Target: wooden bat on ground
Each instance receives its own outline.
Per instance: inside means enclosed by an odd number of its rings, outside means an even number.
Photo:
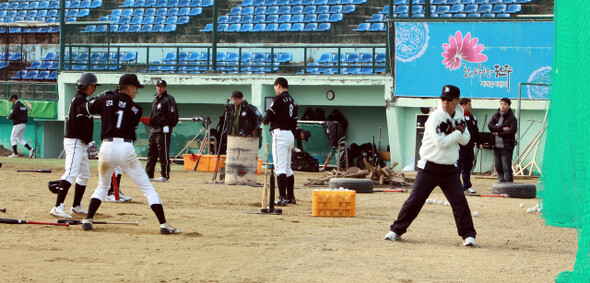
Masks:
[[[405,189],[388,189],[386,190],[373,190],[373,192],[401,192],[405,193],[409,190]]]
[[[57,223],[65,223],[69,225],[80,225],[82,224],[82,220],[70,219],[59,219],[58,218]],[[123,224],[134,225],[138,225],[138,222],[115,222],[97,221],[93,221],[93,224]]]
[[[38,170],[32,169],[20,169],[16,171],[19,172],[28,172],[45,173],[52,173],[52,170],[50,169],[36,169]]]
[[[64,226],[69,227],[70,224],[66,223],[56,223],[48,222],[30,221],[17,219],[7,218],[0,218],[0,223],[7,224],[32,224],[45,225]]]
[[[509,195],[507,194],[501,194],[497,195],[491,194],[464,194],[467,196],[485,197],[496,197],[505,198],[509,198]]]
[[[261,208],[263,209],[266,208],[267,191],[268,177],[268,170],[269,150],[269,146],[270,146],[267,142],[266,147],[266,161],[265,165],[264,182],[262,196]]]

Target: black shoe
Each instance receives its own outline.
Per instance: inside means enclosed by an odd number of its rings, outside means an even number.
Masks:
[[[278,206],[287,206],[288,202],[287,199],[281,198],[283,197],[279,197],[279,199],[275,201],[275,205]]]
[[[296,204],[296,200],[293,196],[293,198],[290,198],[286,200],[288,204]]]

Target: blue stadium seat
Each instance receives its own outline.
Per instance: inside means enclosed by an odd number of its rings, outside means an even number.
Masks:
[[[243,9],[242,7],[233,7],[227,15],[241,15],[241,13]]]
[[[291,24],[289,23],[281,23],[277,29],[277,32],[285,32],[289,31],[290,27],[291,29]]]
[[[308,67],[301,71],[296,74],[319,74],[319,64],[315,62],[312,62],[308,64]]]
[[[373,23],[369,29],[367,30],[370,31],[385,31],[386,29],[384,23]]]
[[[306,15],[311,14],[315,14],[316,12],[317,6],[311,5],[309,6],[305,6],[304,10],[303,10],[302,14]]]
[[[136,33],[141,32],[142,25],[136,24],[138,25],[130,25],[129,29],[125,32],[132,32]]]
[[[313,5],[319,6],[322,5],[327,5],[328,0],[314,0]]]
[[[436,12],[434,13],[439,14],[445,14],[449,12],[450,12],[450,7],[446,5],[440,5],[439,7],[438,5]]]
[[[475,4],[481,5],[482,4],[487,4],[488,2],[488,0],[475,0],[474,3]]]
[[[474,0],[461,0],[460,3],[461,4],[467,5],[475,3],[474,2]]]
[[[167,17],[161,16],[156,16],[154,20],[153,24],[163,24],[165,22],[166,18]]]
[[[177,16],[188,16],[191,10],[189,7],[182,7],[184,8],[180,8],[178,13]]]
[[[107,25],[97,25],[95,32],[99,33],[103,33],[107,32],[108,28]]]
[[[294,14],[296,15],[292,15],[291,20],[288,22],[293,23],[299,23],[303,22],[304,16],[305,15],[299,14]]]
[[[466,5],[463,11],[463,13],[467,14],[476,13],[478,8],[478,5],[474,4],[468,4],[470,5]]]
[[[57,55],[58,56],[56,52],[49,52],[40,60],[45,61],[56,60],[54,59]],[[58,59],[60,58],[58,57],[57,57]]]
[[[377,13],[378,14],[373,14],[369,20],[366,21],[369,22],[380,22],[384,21],[385,16],[383,15],[385,14],[381,14]]]
[[[39,71],[35,70],[30,70],[32,71],[28,71],[26,75],[22,76],[21,74],[22,79],[31,80],[33,80],[39,73]]]
[[[278,23],[280,24],[289,23],[291,19],[291,15],[287,14],[284,14],[280,16],[277,22]]]
[[[521,4],[512,4],[507,8],[506,13],[520,13],[522,9]]]
[[[332,63],[336,62],[336,60],[334,58],[338,55],[331,53],[322,53],[317,61],[317,62],[321,64]]]
[[[12,76],[11,79],[15,80],[19,80],[26,76],[27,75],[27,71],[25,70],[20,70],[14,75],[16,76]],[[0,62],[4,63],[6,61],[0,61]]]
[[[167,14],[166,12],[166,16],[170,17],[171,16],[177,16],[178,12],[179,12],[179,8],[173,7],[171,8],[169,8]]]
[[[213,6],[213,0],[203,0],[201,4],[200,3],[200,7],[209,7]]]
[[[203,1],[201,0],[191,0],[191,1],[188,7],[189,7],[193,8],[198,7],[203,4]]]
[[[224,31],[227,32],[236,32],[240,29],[241,25],[242,24],[232,24]]]
[[[252,21],[253,17],[252,15],[244,15],[244,17],[243,15],[238,23],[242,24],[249,23]]]
[[[277,23],[279,18],[279,16],[277,15],[268,15],[265,20],[264,23],[270,24],[271,23]]]
[[[39,69],[39,68],[42,64],[42,62],[40,61],[33,61],[31,65],[31,66],[26,67],[26,69],[30,70]]]
[[[119,6],[120,7],[124,8],[135,7],[133,6],[135,1],[133,0],[127,0],[124,2],[125,3]]]
[[[516,0],[516,2],[514,3],[523,4],[529,3],[533,0]]]
[[[477,13],[471,13],[466,15],[468,16],[466,17],[471,18],[481,18],[481,14]]]
[[[459,4],[461,0],[446,0],[445,4],[448,5],[452,5]]]
[[[121,16],[121,18],[120,16],[116,22],[115,20],[115,24],[119,25],[128,24],[131,22],[131,17],[129,16]]]
[[[360,64],[367,64],[372,63],[373,59],[373,54],[371,53],[361,53],[357,61],[356,62]]]
[[[131,16],[135,17],[140,16],[144,16],[145,10],[144,8],[136,8]]]
[[[162,8],[166,6],[167,4],[167,0],[157,0],[156,4],[154,5],[152,5],[152,7],[157,8]]]
[[[316,22],[320,23],[327,22],[330,18],[330,14],[319,14],[317,17]]]
[[[277,4],[278,1],[276,0],[265,0],[263,5],[268,6],[278,5]]]
[[[257,24],[264,23],[266,19],[266,16],[264,15],[256,15],[251,21],[252,24]]]
[[[483,14],[492,12],[491,11],[493,6],[490,4],[482,4],[484,5],[480,5],[478,10],[477,13]]]
[[[261,32],[265,30],[266,26],[266,24],[262,23],[259,23],[255,24],[253,28],[249,31],[252,32]]]
[[[487,4],[492,4],[490,5],[498,4],[502,2],[502,0],[488,0]]]
[[[294,15],[301,14],[302,14],[304,8],[302,7],[304,6],[291,6],[290,14]]]
[[[115,32],[121,33],[124,32],[128,32],[130,28],[130,25],[126,24],[120,24],[119,23],[118,28]]]
[[[318,6],[316,10],[316,13],[319,14],[325,14],[329,13],[330,9],[330,6],[326,5],[321,5],[323,6]]]
[[[226,23],[229,24],[239,23],[240,22],[242,17],[240,16],[230,16]]]
[[[348,14],[356,11],[356,6],[354,5],[345,5],[342,10],[343,15],[344,14]]]
[[[456,13],[458,14],[454,14],[453,17],[456,18],[466,18],[467,16],[466,14],[460,13]]]
[[[129,24],[133,25],[134,24],[141,24],[142,20],[143,22],[143,17],[139,16],[135,17],[133,17],[129,23]]]
[[[154,16],[165,16],[167,13],[168,9],[166,8],[158,8],[156,11],[156,15]]]
[[[155,17],[151,16],[146,16],[146,18],[145,16],[140,24],[153,24],[155,19]]]
[[[96,31],[96,25],[89,25],[81,32],[86,33],[91,33]]]
[[[18,5],[17,10],[24,10],[28,9],[29,3],[30,2],[20,2]],[[79,4],[79,1],[78,2]]]
[[[144,17],[149,16],[155,16],[156,14],[156,8],[146,8],[143,15]]]
[[[491,12],[491,13],[498,14],[505,13],[507,8],[508,7],[504,4],[495,4],[493,8]]]
[[[487,14],[484,14],[480,17],[485,18],[495,18],[495,14],[489,13],[485,13]]]
[[[279,24],[275,23],[268,23],[265,28],[264,31],[265,32],[273,32],[277,31],[277,30],[279,26]]]
[[[68,9],[70,10],[66,13],[66,17],[77,17],[79,10],[77,9]]]
[[[190,19],[188,16],[179,16],[176,25],[180,25],[189,23]]]
[[[290,0],[288,5],[294,6],[299,5],[301,5],[302,1],[303,0]]]
[[[48,77],[47,76],[47,80],[57,80],[57,71],[52,71]]]
[[[252,15],[253,13],[255,8],[251,6],[247,7],[244,7],[242,10],[241,15]]]
[[[92,3],[92,1],[90,0],[84,0],[80,2],[79,8],[82,9],[89,9]]]
[[[34,77],[35,80],[45,80],[49,77],[50,73],[50,71],[48,70],[42,70],[44,71],[40,71],[37,76]]]
[[[343,7],[342,5],[334,5],[333,7],[332,5],[328,13],[332,14],[337,13],[342,13]]]
[[[394,13],[397,14],[408,14],[409,8],[407,5],[400,5],[396,7]],[[387,12],[388,14],[388,11]]]
[[[312,23],[316,22],[317,18],[317,15],[315,14],[309,14],[304,16],[306,17],[303,20],[304,23]]]
[[[449,13],[450,14],[438,14],[440,18],[452,18],[453,16],[453,15]]]
[[[463,13],[465,5],[461,4],[456,4],[452,6],[449,12],[454,14],[459,13]]]
[[[197,16],[201,14],[202,14],[203,10],[201,7],[194,7],[196,8],[192,8],[189,14],[189,16]]]
[[[157,25],[152,25],[151,24],[152,28],[151,32],[163,32],[165,27],[163,24],[155,24]]]
[[[504,4],[512,4],[516,3],[516,0],[501,0],[501,3]]]
[[[248,32],[252,30],[253,26],[252,24],[248,23],[244,24],[242,24],[242,25],[238,31],[239,32]]]
[[[256,15],[261,15],[266,14],[266,11],[267,7],[265,6],[259,6],[261,7],[256,7],[253,13],[251,14]]]
[[[335,13],[337,14],[332,14],[330,18],[327,22],[338,22],[343,20],[343,14],[339,13]]]
[[[290,29],[289,27],[289,32],[299,32],[303,30],[305,26],[303,23],[294,23],[291,27]]]
[[[181,8],[185,7],[189,7],[190,4],[190,0],[180,0],[176,7]]]
[[[499,18],[509,18],[510,16],[510,14],[505,14],[506,13],[502,14],[497,14],[496,17]]]
[[[202,29],[199,30],[202,32],[212,32],[213,26],[212,24],[208,24]]]
[[[347,63],[351,64],[352,63],[356,63],[359,59],[360,55],[358,53],[352,52],[347,54],[345,59],[342,60],[342,63]]]
[[[319,24],[317,29],[315,30],[319,32],[329,31],[331,28],[331,23],[324,22]]]
[[[162,32],[175,32],[177,28],[177,25],[175,24],[167,24],[169,25],[165,25],[164,30],[163,28]]]
[[[180,3],[179,2],[178,0],[168,0],[168,2],[165,7],[169,8],[173,8],[178,7],[176,6]]]
[[[92,3],[89,8],[93,9],[97,8],[102,7],[103,3],[103,1],[101,0],[93,0]]]
[[[270,6],[269,8],[268,6],[265,12],[266,15],[277,15],[279,8],[278,6]]]
[[[153,25],[149,24],[147,25],[141,25],[141,29],[140,32],[152,32],[153,30]]]
[[[134,10],[135,9],[125,9],[121,12],[121,16],[131,16],[133,14]]]
[[[241,4],[238,5],[241,6],[251,6],[251,5],[253,2],[253,0],[243,0]]]
[[[276,14],[281,15],[291,14],[290,13],[291,9],[290,6],[280,6]]]
[[[171,17],[167,17],[164,23],[162,24],[167,25],[177,24],[178,18],[177,16],[169,16]]]

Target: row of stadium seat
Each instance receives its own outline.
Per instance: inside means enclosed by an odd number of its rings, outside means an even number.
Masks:
[[[318,6],[323,5],[347,5],[351,4],[360,5],[368,2],[365,0],[244,0],[239,6],[245,7],[250,6],[256,7],[261,6],[283,6],[287,5],[291,6],[304,5],[302,6],[310,5],[314,5]]]
[[[110,25],[110,32],[121,33],[135,33],[158,32],[174,32],[177,28],[177,24],[136,24],[123,24],[119,25]],[[86,33],[105,33],[109,29],[107,25],[89,25],[81,32]]]
[[[17,61],[22,59],[22,53],[20,52],[8,52],[8,54],[7,54],[4,52],[0,52],[0,60]]]
[[[371,64],[375,63],[379,65],[384,64],[386,60],[386,56],[385,53],[377,53],[374,55],[371,53],[363,53],[351,52],[349,53],[340,53],[340,62],[338,62],[338,53],[322,53],[316,63],[325,64],[335,64],[339,63],[356,64]]]
[[[58,61],[54,61],[48,60],[50,61],[46,61],[40,60],[42,61],[33,61],[31,65],[25,68],[28,70],[57,70],[59,66],[59,62]]]
[[[440,5],[438,6],[434,5],[430,6],[431,14],[460,13],[468,14],[473,13],[485,14],[486,13],[494,13],[498,14],[503,13],[517,13],[521,12],[522,8],[521,4],[512,4],[508,6],[505,4],[498,4],[494,5],[490,4],[470,4],[466,5],[462,4],[456,4],[452,6],[446,5]],[[409,5],[399,5],[394,7],[394,14],[408,14],[409,10]],[[414,5],[412,8],[412,14],[425,14],[425,5]],[[383,9],[378,13],[389,14],[389,5],[385,5]]]
[[[43,80],[56,81],[57,79],[57,71],[53,71],[45,70],[41,71],[35,70],[26,71],[28,70],[19,70],[16,74],[16,75],[11,77],[11,79],[16,80]]]
[[[258,73],[262,74],[267,73],[273,73],[279,71],[280,63],[276,62],[275,63],[261,62],[217,62],[217,70],[223,73],[229,73],[233,74],[242,73]],[[156,61],[151,65],[146,72],[155,73],[204,73],[212,69],[212,65],[205,62],[198,61],[188,62],[188,64],[178,65],[168,62],[169,63]]]
[[[199,7],[193,8],[157,8],[151,8],[143,9],[145,8],[129,9],[114,9],[109,16],[104,16],[108,18],[128,16],[128,17],[137,16],[190,16],[194,16],[202,14],[203,8]],[[99,21],[101,20],[99,17]]]
[[[287,52],[277,53],[261,52],[256,52],[252,53],[248,52],[242,52],[241,55],[236,52],[217,52],[216,59],[217,62],[235,62],[239,61],[244,62],[268,62],[289,63],[292,59],[292,53]],[[190,62],[199,61],[211,61],[212,59],[211,55],[206,52],[200,52],[179,52],[178,54],[175,52],[169,52],[160,61],[165,63],[178,61],[180,65],[185,65]]]
[[[29,2],[25,1],[23,2],[8,2],[0,3],[0,10],[26,10],[35,9],[39,10],[48,9],[60,9],[60,1],[33,1]],[[69,8],[76,9],[95,8],[102,7],[103,3],[102,0],[95,0],[91,1],[89,0],[79,1],[76,0],[72,1],[66,1],[66,9],[71,9]]]
[[[293,23],[295,24],[288,23],[284,23],[280,24],[276,23],[264,24],[265,23],[251,24],[220,24],[216,27],[218,32],[320,32],[329,31],[331,28],[331,23],[322,23]],[[211,32],[213,28],[212,24],[207,24],[204,29],[199,30],[205,32]]]
[[[468,4],[511,4],[516,3],[523,4],[532,2],[532,0],[431,0],[430,5],[446,5],[463,4],[467,5]],[[408,5],[410,1],[408,0],[394,0],[393,5]],[[418,4],[422,5],[427,2],[424,0],[413,0],[411,4]]]
[[[316,5],[304,6],[301,5],[297,6],[271,6],[267,7],[263,6],[255,8],[251,6],[245,7],[233,7],[227,15],[284,15],[288,14],[295,15],[300,14],[304,15],[309,14],[324,14],[343,13],[347,14],[356,11],[356,5],[352,4],[347,5],[335,5],[331,6],[327,5],[315,6]]]
[[[158,8],[172,8],[177,7],[175,8],[190,7],[208,7],[213,6],[213,0],[126,0],[124,4],[120,5],[121,8],[139,8],[143,7],[145,8],[149,7]]]
[[[358,66],[335,67],[333,64],[321,64],[313,62],[309,64],[307,68],[297,73],[298,74],[338,74],[338,73],[346,75],[367,75],[384,73],[387,69],[383,66],[374,68],[369,66],[362,67]]]
[[[178,17],[177,16],[161,17],[146,16],[146,17],[139,16],[133,17],[123,16],[116,19],[114,18],[110,20],[115,21],[115,24],[122,25],[128,24],[131,25],[141,25],[154,24],[152,25],[160,24],[169,25],[174,24],[179,25],[188,23],[190,19],[188,16],[184,16]]]
[[[59,10],[30,10],[28,11],[24,10],[18,11],[11,10],[13,11],[0,10],[0,18],[15,18],[22,17],[20,18],[33,17],[59,17]],[[89,15],[90,11],[89,9],[82,9],[80,10],[76,9],[71,9],[68,11],[66,11],[66,17],[85,17]]]
[[[265,24],[276,23],[280,24],[283,23],[310,23],[317,22],[315,23],[330,22],[337,22],[343,20],[343,14],[318,14],[320,15],[312,14],[307,15],[281,15],[280,17],[277,15],[270,15],[266,16],[262,15],[250,16],[251,15],[239,16],[221,16],[217,19],[218,24],[252,24],[267,23]]]

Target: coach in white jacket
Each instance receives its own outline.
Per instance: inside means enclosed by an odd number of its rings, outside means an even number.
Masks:
[[[412,222],[418,215],[426,200],[436,186],[440,187],[451,206],[459,235],[464,239],[463,246],[475,246],[476,232],[474,228],[470,210],[463,191],[456,162],[459,156],[459,144],[463,145],[467,144],[470,138],[463,115],[463,109],[459,104],[460,89],[452,85],[447,85],[443,87],[439,106],[429,117],[426,122],[424,135],[419,153],[421,158],[418,162],[418,172],[415,179],[413,188],[408,198],[403,205],[396,220],[390,227],[390,232],[385,236],[385,240],[397,241],[401,239],[401,235],[405,233]]]

